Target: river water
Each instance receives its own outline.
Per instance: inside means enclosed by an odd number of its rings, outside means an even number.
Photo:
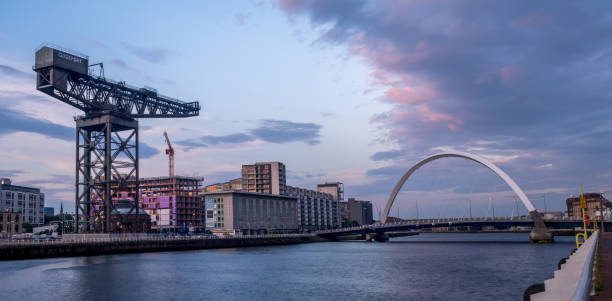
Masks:
[[[573,237],[557,237],[554,244],[530,244],[526,234],[433,234],[396,238],[386,243],[369,243],[358,241],[318,243],[284,246],[134,254],[0,262],[0,300],[272,300],[522,300],[523,291],[530,285],[551,277],[560,259],[569,255],[574,246]]]

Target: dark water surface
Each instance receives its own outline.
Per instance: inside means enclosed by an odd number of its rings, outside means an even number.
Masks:
[[[552,276],[559,259],[568,256],[574,246],[572,237],[556,237],[556,244],[529,244],[527,234],[423,234],[415,237],[396,238],[387,243],[343,242],[317,243],[286,246],[135,254],[21,261],[0,262],[0,300],[272,300],[521,300],[525,288]]]

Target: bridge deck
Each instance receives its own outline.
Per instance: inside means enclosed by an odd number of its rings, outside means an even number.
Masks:
[[[534,221],[530,218],[473,218],[469,219],[465,218],[451,218],[449,219],[436,219],[412,220],[396,223],[376,224],[365,226],[354,227],[322,231],[316,233],[320,236],[325,237],[335,237],[347,235],[388,232],[397,231],[406,231],[424,229],[452,227],[484,227],[488,226],[499,227],[533,227]],[[582,220],[557,219],[558,220],[544,220],[544,222],[550,230],[557,229],[572,229],[576,227],[582,227]]]

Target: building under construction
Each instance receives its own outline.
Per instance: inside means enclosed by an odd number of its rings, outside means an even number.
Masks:
[[[179,231],[199,229],[203,227],[203,203],[199,194],[199,189],[203,180],[202,178],[176,176],[172,177],[165,177],[145,178],[140,180],[140,198],[143,209],[150,215],[152,228],[161,232],[170,231]]]
[[[120,209],[118,214],[111,215],[112,222],[110,232],[136,232],[136,228],[127,226],[132,224],[142,226],[138,231],[145,231],[152,230],[162,232],[175,232],[199,229],[203,227],[202,204],[201,198],[198,194],[203,178],[175,176],[169,177],[140,178],[137,186],[135,179],[128,180],[126,185],[123,189],[113,186],[112,200],[115,207],[128,201],[133,204],[136,199],[136,191],[139,190],[140,209],[144,211],[137,214]],[[91,199],[100,201],[97,206],[101,206],[101,198],[94,194]],[[118,221],[123,225],[118,228],[113,225]],[[97,222],[96,228],[101,229]]]

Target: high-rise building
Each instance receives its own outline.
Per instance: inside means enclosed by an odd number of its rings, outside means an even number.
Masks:
[[[22,220],[24,223],[28,223],[39,226],[44,224],[44,193],[40,193],[40,189],[14,185],[12,185],[11,180],[7,178],[2,178],[0,181],[0,211],[7,212],[21,213]]]
[[[202,194],[205,203],[206,225],[206,229],[215,233],[238,234],[256,234],[296,232],[298,229],[296,210],[297,205],[296,198],[288,196],[234,191],[223,191],[219,192],[205,192]]]
[[[260,162],[250,165],[242,165],[242,185],[241,190],[249,192],[280,195],[286,195],[286,172],[285,165],[280,162]]]
[[[339,211],[339,202],[332,194],[291,186],[287,186],[287,195],[297,198],[298,202],[297,215],[299,227],[301,231],[312,231],[339,228],[341,223]]]

